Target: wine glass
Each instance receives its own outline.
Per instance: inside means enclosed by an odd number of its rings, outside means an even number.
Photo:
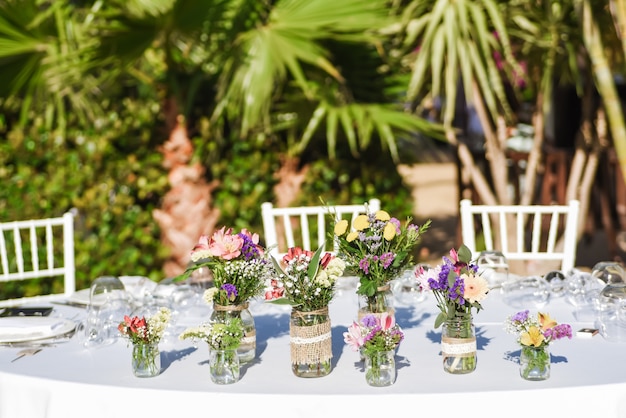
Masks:
[[[117,277],[111,276],[103,276],[97,278],[92,284],[90,288],[90,302],[88,306],[86,323],[84,329],[84,339],[83,343],[85,347],[92,347],[111,344],[117,340],[119,333],[117,328],[119,324],[123,319],[125,315],[129,315],[131,311],[131,299],[126,290],[123,283]]]
[[[508,281],[509,271],[508,261],[501,251],[482,251],[477,258],[476,263],[478,267],[478,273],[487,280],[490,288],[495,288]]]
[[[609,284],[624,283],[626,276],[624,269],[620,263],[607,261],[602,261],[595,264],[591,271],[591,276],[600,280],[605,284]]]
[[[415,270],[417,266],[410,266],[403,270],[396,279],[392,281],[391,285],[395,300],[401,305],[407,306],[411,306],[416,303],[420,303],[426,299],[426,293],[422,291],[415,277]],[[426,264],[419,264],[426,270],[432,268]]]
[[[530,276],[513,279],[502,283],[501,292],[503,299],[507,304],[513,307],[523,309],[533,305],[536,309],[543,309],[549,303],[551,295],[550,286],[544,278],[540,276]]]

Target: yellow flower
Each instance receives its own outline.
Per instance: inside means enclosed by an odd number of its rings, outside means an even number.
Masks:
[[[344,234],[347,231],[348,227],[348,221],[346,220],[339,220],[341,221],[337,222],[334,228],[334,232],[336,236],[340,236]]]
[[[539,347],[544,340],[544,336],[539,328],[535,326],[530,326],[527,332],[520,334],[520,343],[526,346],[531,346]]]
[[[541,329],[545,331],[554,327],[557,325],[557,322],[548,315],[550,314],[546,314],[539,312],[538,315],[539,324],[541,325]]]
[[[377,211],[374,218],[380,221],[388,221],[391,219],[389,214],[386,211],[381,210]]]
[[[346,240],[347,242],[351,242],[355,240],[358,236],[358,232],[354,231],[352,232],[351,232],[347,235]]]
[[[396,227],[395,225],[391,223],[387,223],[385,226],[383,233],[383,236],[385,240],[390,241],[396,236],[397,230],[396,232]]]
[[[367,215],[360,215],[355,218],[353,225],[356,231],[361,231],[368,228],[369,228],[370,224],[369,225],[369,220]]]

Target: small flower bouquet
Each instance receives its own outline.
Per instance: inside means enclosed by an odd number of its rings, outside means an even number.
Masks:
[[[134,317],[124,316],[124,321],[118,325],[118,329],[121,335],[126,338],[133,345],[132,360],[133,373],[138,377],[150,377],[158,375],[160,371],[160,354],[158,345],[167,327],[171,316],[171,312],[168,308],[162,307],[156,314],[148,318],[135,316]]]
[[[365,360],[366,379],[367,383],[373,386],[387,386],[393,384],[396,378],[395,361],[395,350],[404,338],[403,332],[396,322],[394,316],[385,312],[379,315],[370,314],[362,318],[359,323],[354,322],[343,335],[345,343],[354,351],[360,351]]]
[[[360,322],[354,322],[349,326],[348,331],[343,334],[345,343],[354,351],[360,351],[365,355],[369,355],[384,351],[391,351],[396,349],[404,338],[403,332],[395,320],[394,316],[384,313],[380,315],[368,315],[362,318]]]
[[[334,256],[328,252],[321,256],[323,250],[321,246],[315,253],[295,247],[289,249],[282,259],[284,269],[274,260],[275,270],[279,272],[278,278],[266,278],[265,299],[273,303],[288,304],[299,311],[310,312],[325,308],[331,301],[334,295],[336,281],[343,273],[345,269],[345,262],[340,258]]]
[[[209,347],[209,363],[211,378],[214,383],[221,384],[229,384],[237,382],[240,377],[240,363],[237,350],[244,336],[244,325],[240,318],[235,318],[225,323],[218,323],[206,324],[196,327],[187,328],[179,337],[181,340],[188,339],[205,341]]]
[[[529,311],[525,310],[510,316],[505,320],[505,330],[509,333],[517,336],[517,342],[521,345],[522,349],[520,357],[520,373],[523,378],[530,380],[543,380],[549,377],[550,363],[550,356],[548,348],[551,342],[565,338],[572,339],[572,327],[568,324],[559,324],[547,314],[540,312],[535,316],[529,315]]]
[[[223,290],[225,285],[230,285],[236,287],[236,293],[230,292],[228,297],[224,298],[223,294],[215,293],[217,303],[228,305],[243,305],[250,299],[261,294],[266,278],[274,275],[273,266],[263,247],[258,244],[259,236],[243,229],[238,233],[233,233],[233,228],[222,227],[210,237],[203,234],[191,252],[191,259],[195,264],[191,266],[181,275],[176,278],[177,281],[186,279],[198,268],[207,267],[211,270],[216,288]]]
[[[470,373],[475,370],[477,361],[476,353],[477,349],[475,331],[473,323],[472,309],[479,311],[483,308],[480,303],[487,295],[489,290],[487,281],[477,274],[478,267],[471,262],[471,251],[463,244],[457,252],[453,248],[450,252],[450,257],[443,257],[443,263],[434,268],[425,270],[422,265],[417,267],[415,273],[418,285],[424,291],[430,290],[435,297],[440,312],[435,320],[435,329],[442,325],[442,332],[441,343],[444,371],[453,374],[463,374]]]
[[[338,254],[345,259],[349,267],[354,270],[361,281],[356,293],[368,297],[369,312],[378,313],[385,311],[385,307],[375,306],[378,302],[375,298],[389,282],[395,278],[412,259],[412,252],[420,240],[421,236],[430,226],[430,221],[420,226],[411,223],[410,217],[403,223],[392,217],[386,211],[380,210],[375,213],[370,213],[357,216],[351,226],[347,220],[340,220],[334,226],[334,233],[333,238],[338,244]]]
[[[127,338],[130,343],[135,344],[158,344],[162,337],[171,317],[171,312],[168,308],[162,307],[156,314],[149,318],[134,316],[135,317],[124,316],[124,320],[118,326],[118,330],[123,337]]]
[[[289,249],[282,259],[284,270],[274,258],[275,270],[280,272],[277,278],[268,279],[264,298],[271,303],[291,305],[290,332],[290,341],[292,372],[299,377],[321,377],[330,373],[332,368],[332,338],[330,318],[328,312],[328,306],[334,295],[336,281],[344,273],[345,261],[326,252],[322,257],[323,245],[314,253],[295,247]]]
[[[457,253],[453,248],[450,252],[450,257],[443,257],[443,263],[434,268],[426,269],[421,265],[416,268],[415,273],[418,284],[422,291],[431,291],[435,297],[440,311],[435,321],[435,329],[446,321],[459,317],[464,318],[471,317],[473,307],[478,313],[482,308],[481,302],[487,295],[489,290],[487,281],[477,274],[478,267],[471,262],[471,251],[463,244]]]
[[[226,323],[201,324],[200,326],[187,328],[180,334],[179,339],[183,340],[188,339],[195,341],[200,340],[206,342],[211,350],[236,350],[240,344],[244,334],[244,330],[242,322],[240,318],[235,318]]]

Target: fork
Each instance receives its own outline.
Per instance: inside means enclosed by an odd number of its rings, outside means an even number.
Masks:
[[[14,362],[26,356],[31,356],[36,354],[41,351],[42,351],[43,348],[39,347],[37,348],[28,348],[21,350],[17,353],[17,356],[10,362]]]

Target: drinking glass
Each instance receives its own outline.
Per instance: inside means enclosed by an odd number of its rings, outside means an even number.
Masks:
[[[565,300],[574,307],[573,313],[576,319],[580,321],[594,321],[596,314],[597,302],[599,295],[605,284],[600,280],[594,277],[588,272],[575,270],[565,279]]]
[[[132,309],[131,304],[131,299],[119,278],[111,276],[103,276],[95,279],[90,288],[90,302],[88,306],[86,323],[84,329],[84,340],[83,342],[86,347],[93,347],[110,344],[115,342],[119,336],[119,332],[117,328],[120,322],[123,321],[124,315],[130,315]]]
[[[508,261],[501,251],[482,251],[477,258],[476,263],[478,267],[478,273],[487,280],[490,288],[497,287],[508,281],[509,270]]]
[[[410,266],[401,272],[396,279],[391,282],[391,289],[395,299],[398,303],[398,305],[405,306],[410,306],[423,301],[426,299],[426,293],[421,290],[416,280],[415,273],[416,266]],[[432,268],[426,264],[419,264],[426,270]]]
[[[624,283],[626,275],[624,269],[620,263],[607,261],[602,261],[595,264],[591,271],[591,276],[596,278],[601,281],[605,284],[609,284]]]
[[[553,297],[560,297],[564,295],[566,291],[566,283],[565,285],[566,278],[565,274],[558,270],[554,270],[549,272],[544,275],[544,279],[549,283],[551,292]]]
[[[503,283],[501,289],[503,300],[510,306],[521,309],[527,309],[533,307],[536,309],[543,309],[549,303],[551,295],[550,286],[544,278],[539,276],[529,276],[510,280]]]

